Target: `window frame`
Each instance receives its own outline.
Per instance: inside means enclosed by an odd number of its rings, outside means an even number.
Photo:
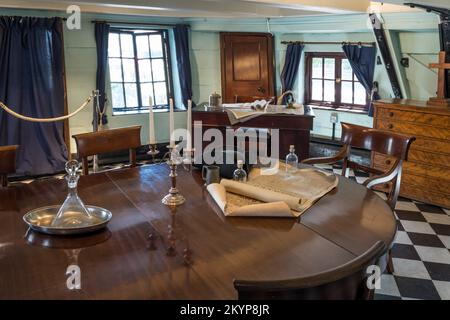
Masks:
[[[141,85],[147,83],[151,83],[153,90],[153,98],[155,95],[154,83],[166,83],[167,104],[163,105],[153,105],[154,109],[169,111],[169,99],[173,97],[173,83],[171,57],[169,38],[169,31],[166,29],[147,29],[131,28],[111,27],[108,36],[112,33],[119,35],[119,44],[120,56],[109,56],[109,49],[108,52],[108,73],[109,71],[109,59],[120,59],[122,78],[122,82],[112,81],[110,76],[109,79],[109,83],[111,92],[112,94],[112,84],[121,84],[122,86],[124,101],[124,106],[120,108],[113,108],[112,95],[111,96],[111,104],[112,114],[115,115],[131,114],[144,112],[149,110],[149,107],[143,105]],[[137,37],[146,35],[147,36],[157,34],[161,35],[162,45],[162,58],[151,58],[151,48],[149,42],[149,50],[150,56],[147,58],[138,58]],[[141,81],[139,70],[139,61],[149,59],[151,64],[153,60],[162,59],[164,63],[165,81],[153,81],[153,68],[151,69],[152,81]],[[131,107],[127,106],[125,85],[127,83],[135,83],[137,87],[137,93],[138,107]],[[133,46],[133,57],[122,57],[122,45],[120,39],[120,34],[129,34],[132,36]],[[134,64],[136,80],[135,82],[129,82],[124,80],[124,67],[123,60],[126,59],[134,60]]]
[[[355,95],[355,84],[356,82],[360,83],[353,71],[352,74],[352,80],[342,80],[342,60],[347,58],[343,52],[307,52],[305,55],[306,66],[305,71],[305,94],[304,98],[305,104],[336,109],[341,109],[367,112],[369,99],[366,92],[366,104],[342,103],[341,100],[341,90],[342,82],[352,82],[352,101],[354,101]],[[313,58],[335,58],[335,101],[331,102],[321,101],[312,99],[312,66]],[[322,92],[324,92],[324,84],[326,79],[324,77],[324,64],[322,64],[322,86]]]

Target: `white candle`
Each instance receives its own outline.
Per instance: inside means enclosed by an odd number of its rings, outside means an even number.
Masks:
[[[187,150],[192,150],[192,121],[191,123],[192,115],[192,100],[189,99],[188,101],[187,120]]]
[[[175,141],[173,136],[174,130],[174,111],[173,100],[174,99],[170,98],[169,103],[170,108],[169,111],[169,125],[170,143],[170,147],[175,147]]]
[[[152,98],[150,95],[149,100],[149,144],[156,144],[155,133],[154,123],[153,104]]]

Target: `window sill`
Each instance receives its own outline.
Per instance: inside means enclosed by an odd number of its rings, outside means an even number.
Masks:
[[[368,112],[364,110],[352,109],[341,107],[333,107],[321,105],[307,104],[307,106],[313,109],[334,111],[338,112],[342,112],[358,114],[363,115],[368,115]]]
[[[144,114],[148,114],[149,112],[148,108],[147,110],[126,111],[113,111],[112,117],[113,116],[124,116],[129,115]],[[168,107],[167,109],[154,109],[153,112],[156,113],[162,113],[169,112],[169,111]],[[185,112],[186,110],[179,109],[175,109],[174,112]]]

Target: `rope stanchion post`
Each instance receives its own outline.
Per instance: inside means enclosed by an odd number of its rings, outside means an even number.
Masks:
[[[100,94],[98,89],[92,91],[92,95],[94,96],[93,107],[93,132],[97,132],[99,129],[99,113],[100,109],[99,104],[99,98]],[[97,172],[98,170],[98,156],[94,154],[93,159],[93,172]]]
[[[94,95],[93,108],[93,132],[97,132],[98,131],[99,117],[98,119],[99,109],[99,90],[93,90],[92,93],[93,97]]]

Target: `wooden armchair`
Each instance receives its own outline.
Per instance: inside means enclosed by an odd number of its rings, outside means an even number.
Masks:
[[[346,123],[341,123],[342,127],[342,134],[341,139],[343,146],[341,150],[333,157],[311,158],[303,160],[302,163],[309,164],[333,164],[342,161],[342,176],[346,175],[347,168],[358,170],[371,174],[371,178],[367,179],[363,184],[369,188],[382,184],[387,187],[388,196],[387,201],[391,208],[395,209],[396,202],[399,195],[403,161],[406,161],[410,145],[416,138],[414,137],[377,129],[373,129],[357,125]],[[395,158],[390,168],[384,171],[373,166],[369,167],[362,165],[350,160],[349,158],[352,147],[369,150]]]
[[[366,284],[368,275],[367,270],[368,266],[377,264],[378,259],[386,252],[386,245],[381,241],[377,241],[370,249],[360,256],[340,267],[302,278],[276,281],[254,281],[234,280],[234,286],[238,293],[239,300],[261,300],[266,299],[283,300],[369,300],[373,299],[373,289],[369,289]]]
[[[302,163],[309,164],[333,164],[342,161],[342,176],[346,175],[347,168],[358,170],[371,174],[371,177],[366,180],[363,184],[368,188],[372,188],[376,186],[382,185],[382,190],[387,193],[387,202],[394,211],[400,188],[403,161],[406,161],[409,149],[411,144],[416,138],[413,136],[408,136],[396,133],[345,123],[341,123],[342,127],[342,134],[341,139],[343,146],[341,150],[333,157],[311,158],[303,160]],[[364,166],[349,159],[352,146],[353,147],[364,149],[390,156],[396,160],[384,171],[377,168]],[[387,271],[393,274],[394,270],[392,259],[391,251],[389,249]]]
[[[132,167],[136,165],[136,149],[141,146],[140,131],[142,126],[134,126],[130,127],[106,130],[90,133],[79,134],[72,137],[76,140],[78,158],[82,160],[83,174],[87,175],[89,174],[88,161],[88,156],[129,149],[130,164]]]
[[[16,172],[16,158],[17,150],[19,146],[17,145],[10,145],[8,146],[0,146],[0,182],[2,187],[7,187],[8,184],[7,175],[11,174]]]

